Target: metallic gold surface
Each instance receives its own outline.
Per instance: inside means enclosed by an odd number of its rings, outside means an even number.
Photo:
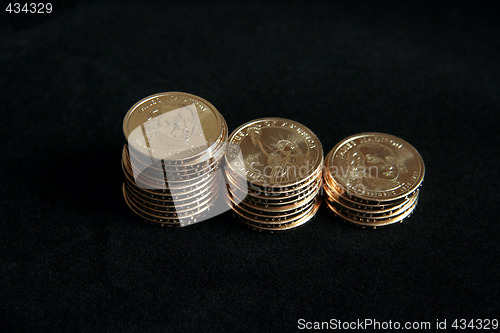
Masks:
[[[364,215],[368,216],[373,215],[373,216],[390,214],[390,213],[399,209],[405,205],[414,197],[418,195],[418,190],[404,201],[395,205],[385,206],[373,206],[355,205],[341,197],[332,196],[329,192],[330,191],[328,188],[324,188],[325,194],[325,198],[330,201],[355,213]]]
[[[217,179],[215,178],[209,181],[208,183],[198,190],[192,191],[186,194],[180,195],[174,197],[162,196],[157,196],[149,194],[142,192],[136,187],[132,185],[127,182],[124,183],[130,193],[136,197],[140,200],[145,201],[157,205],[170,205],[174,206],[181,205],[184,203],[189,203],[195,200],[199,197],[203,197],[207,193],[213,192],[217,183]]]
[[[415,195],[418,191],[418,189],[408,194],[404,197],[392,201],[378,202],[373,202],[361,201],[353,199],[352,196],[347,196],[349,195],[339,193],[336,189],[328,184],[324,180],[325,187],[324,185],[325,195],[338,200],[345,205],[351,207],[358,209],[367,210],[372,210],[376,211],[388,209],[405,203],[411,196]]]
[[[293,229],[305,224],[314,216],[321,202],[318,195],[321,189],[322,179],[323,153],[321,143],[314,133],[304,126],[296,122],[280,118],[266,118],[252,121],[245,124],[236,129],[230,136],[225,159],[226,165],[225,170],[229,199],[236,217],[251,228],[262,231],[275,232]]]
[[[143,173],[152,177],[161,176],[156,179],[163,181],[166,179],[170,181],[187,179],[186,178],[198,176],[211,171],[219,166],[221,156],[213,156],[205,162],[191,166],[177,165],[173,167],[170,167],[160,162],[155,165],[151,164],[149,165],[142,161],[132,158],[129,153],[128,145],[125,145],[122,154],[122,158],[128,170],[131,170],[131,174],[135,175],[141,173]],[[222,155],[222,151],[217,153]]]
[[[171,92],[150,96],[136,103],[128,112],[124,119],[123,128],[127,141],[122,152],[122,168],[124,175],[123,196],[131,211],[149,223],[165,226],[181,226],[195,223],[210,217],[219,209],[228,209],[226,203],[220,204],[221,191],[225,193],[221,165],[226,148],[228,131],[226,122],[214,106],[202,98],[187,93]]]
[[[321,183],[321,178],[313,181],[309,186],[304,188],[301,192],[292,194],[288,196],[277,197],[271,196],[266,196],[265,194],[259,195],[252,194],[250,191],[246,192],[240,189],[235,186],[229,188],[229,190],[233,196],[241,200],[246,199],[246,201],[251,202],[262,205],[274,206],[275,205],[279,206],[291,204],[301,200],[311,195],[315,191],[319,190]]]
[[[233,186],[234,191],[240,190],[241,191],[248,192],[251,196],[264,198],[267,199],[276,199],[276,200],[289,198],[290,197],[304,192],[316,181],[321,178],[321,173],[315,174],[307,179],[307,181],[301,182],[298,186],[290,187],[283,187],[279,186],[263,188],[250,183],[235,180],[232,175],[228,172],[226,167],[226,172],[225,174],[227,178],[229,183]]]
[[[123,162],[122,167],[125,176],[128,181],[135,184],[142,190],[146,191],[150,191],[153,193],[158,193],[162,192],[167,193],[175,193],[184,192],[190,189],[198,188],[205,183],[211,179],[215,171],[209,174],[198,177],[184,181],[179,182],[175,181],[166,181],[154,180],[143,175],[142,174],[135,179],[130,170],[129,171]]]
[[[246,209],[244,205],[240,205],[234,206],[234,212],[241,216],[249,221],[272,226],[273,225],[281,225],[290,223],[295,219],[307,213],[311,207],[315,204],[317,198],[313,198],[313,200],[311,200],[306,204],[302,206],[298,209],[289,211],[285,211],[279,214],[273,214],[271,215],[266,212],[257,213],[253,211]]]
[[[417,205],[418,201],[417,199],[414,204],[410,208],[400,215],[377,221],[378,222],[368,222],[361,220],[349,215],[343,213],[336,207],[329,202],[325,201],[329,208],[344,221],[355,225],[364,228],[370,228],[375,229],[378,227],[386,226],[402,222],[410,216],[414,211]]]
[[[232,183],[238,184],[238,186],[245,186],[249,188],[249,190],[256,191],[265,192],[269,195],[274,195],[278,196],[283,195],[287,195],[293,191],[299,191],[310,184],[311,180],[321,177],[322,173],[321,168],[317,170],[310,175],[304,178],[301,178],[298,182],[291,184],[283,184],[277,183],[271,184],[269,183],[264,186],[254,183],[246,178],[247,177],[242,177],[234,172],[228,167],[226,167],[225,172],[228,178],[230,178]]]
[[[124,118],[123,127],[124,134],[131,148],[145,156],[150,156],[158,160],[173,161],[177,162],[188,160],[202,153],[218,142],[224,130],[224,121],[222,117],[213,105],[200,97],[191,94],[180,92],[167,92],[149,96],[141,100],[132,106]]]
[[[362,133],[344,139],[334,147],[325,160],[325,182],[337,184],[356,199],[377,201],[381,202],[394,200],[403,197],[417,189],[424,179],[425,169],[422,158],[416,149],[407,142],[392,135],[380,133]]]
[[[338,211],[345,215],[362,222],[377,222],[377,221],[395,217],[401,214],[411,207],[418,199],[418,196],[415,196],[398,208],[393,210],[393,211],[381,213],[367,213],[356,211],[341,205],[334,201],[326,199],[330,205],[336,207]]]
[[[323,159],[323,152],[321,144],[316,135],[306,127],[296,122],[280,118],[264,118],[249,122],[236,129],[229,138],[229,143],[226,155],[226,165],[233,172],[241,177],[245,178],[253,184],[263,186],[273,186],[278,185],[285,186],[295,184],[306,178],[322,167]]]
[[[419,194],[419,188],[423,181],[425,170],[424,163],[420,155],[415,148],[405,141],[392,135],[380,133],[362,133],[344,139],[331,150],[325,159],[325,168],[323,174],[323,184],[325,201],[330,209],[343,220],[359,226],[375,228],[400,222],[410,216],[417,205]]]
[[[263,232],[276,233],[280,232],[287,231],[301,227],[308,223],[314,216],[319,208],[321,204],[321,198],[318,196],[313,206],[301,216],[294,219],[294,220],[283,223],[278,225],[266,224],[259,223],[251,220],[247,218],[243,218],[238,215],[238,219],[244,223],[252,229]]]
[[[203,219],[208,213],[210,209],[213,205],[204,205],[204,206],[189,212],[175,213],[152,214],[142,209],[133,202],[128,194],[124,188],[124,197],[127,204],[131,210],[133,212],[144,220],[153,224],[157,224],[164,226],[181,226],[181,220],[185,223],[189,224],[196,223],[199,219]]]
[[[147,202],[141,201],[134,196],[130,196],[130,192],[127,192],[131,201],[135,206],[143,212],[148,214],[152,216],[156,216],[160,217],[164,216],[173,217],[196,214],[197,212],[201,210],[215,200],[216,195],[216,191],[208,193],[203,197],[196,201],[193,201],[183,206],[179,206],[155,205]]]

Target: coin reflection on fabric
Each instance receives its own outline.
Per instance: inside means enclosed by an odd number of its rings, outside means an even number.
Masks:
[[[195,95],[178,92],[166,92],[144,98],[131,107],[124,118],[123,129],[127,142],[124,147],[122,155],[122,167],[125,178],[123,189],[124,198],[131,211],[147,222],[163,226],[184,226],[199,222],[230,209],[224,197],[226,191],[221,164],[226,148],[228,132],[225,120],[215,107],[207,101]]]
[[[225,173],[228,190],[234,213],[238,219],[253,229],[261,231],[274,232],[294,229],[307,223],[315,214],[321,202],[319,198],[322,181],[321,172],[323,165],[323,151],[320,141],[314,133],[303,125],[291,120],[280,118],[263,118],[246,123],[235,130],[230,136],[225,158]]]
[[[323,173],[325,200],[330,209],[343,220],[365,228],[375,228],[401,222],[412,214],[418,203],[419,189],[423,181],[425,173],[425,167],[422,158],[416,149],[406,141],[392,135],[381,133],[361,133],[347,138],[338,143],[328,154],[325,160],[325,169]]]

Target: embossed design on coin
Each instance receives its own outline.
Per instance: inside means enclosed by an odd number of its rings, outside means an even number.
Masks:
[[[305,155],[296,141],[298,139],[292,140],[290,133],[285,140],[280,132],[278,138],[269,137],[269,143],[264,142],[260,128],[252,127],[247,131],[253,144],[253,145],[259,148],[260,152],[256,154],[248,156],[247,161],[252,161],[249,163],[257,163],[258,166],[268,165],[271,168],[269,174],[263,174],[269,179],[271,183],[278,183],[292,180],[295,175],[293,171],[298,169],[300,166],[307,165],[307,160],[311,151],[309,149]],[[259,162],[263,158],[265,162]]]
[[[339,143],[327,157],[326,162],[327,175],[325,179],[331,181],[347,191],[362,199],[371,200],[393,200],[413,191],[420,185],[424,176],[424,165],[420,154],[406,141],[391,135],[380,133],[363,133],[348,138]]]
[[[157,137],[163,144],[170,145],[174,142],[181,143],[190,139],[195,131],[196,129],[196,134],[202,133],[202,129],[198,119],[197,118],[195,105],[192,104],[187,106],[177,109],[171,111],[153,118],[144,124],[144,126],[150,142]]]
[[[236,129],[230,136],[227,151],[225,158],[226,162],[225,173],[228,186],[229,200],[238,219],[252,228],[260,231],[277,232],[294,229],[307,223],[315,214],[321,202],[319,195],[322,183],[323,152],[321,144],[315,134],[303,125],[290,120],[279,118],[266,118],[252,121],[245,124]]]
[[[343,175],[342,181],[350,188],[360,188],[360,185],[373,190],[383,190],[381,191],[393,190],[402,185],[398,180],[401,174],[409,173],[405,165],[405,160],[397,157],[395,152],[387,147],[379,143],[364,143],[352,149],[347,158],[347,165],[351,167],[351,172]]]
[[[376,228],[385,225],[395,224],[402,221],[412,214],[416,207],[420,191],[419,189],[424,177],[425,169],[422,158],[415,148],[405,141],[397,137],[381,133],[361,133],[347,138],[338,143],[328,154],[325,160],[325,169],[323,173],[325,201],[330,209],[343,220],[364,227]]]
[[[205,220],[230,209],[226,199],[227,194],[223,181],[223,171],[220,167],[226,148],[228,130],[226,122],[214,106],[207,101],[192,94],[177,92],[166,92],[147,97],[134,104],[126,114],[123,124],[123,129],[127,140],[122,153],[122,166],[124,177],[123,195],[127,204],[132,211],[146,221],[166,226],[184,226]]]
[[[164,113],[150,119],[143,124],[144,130],[140,128],[135,129],[129,137],[129,141],[134,140],[139,140],[142,138],[135,138],[136,134],[142,137],[149,149],[159,156],[175,156],[181,152],[195,148],[206,148],[207,144],[199,118],[197,114],[195,105],[192,104],[187,106]]]
[[[241,127],[234,131],[230,139],[230,145],[226,159],[230,168],[241,176],[259,185],[287,184],[296,182],[312,174],[322,163],[323,157],[322,148],[317,137],[307,128],[295,122],[279,118],[266,118],[256,120]]]
[[[175,92],[154,95],[144,99],[135,104],[128,112],[124,119],[123,128],[130,148],[139,155],[144,156],[154,162],[164,160],[169,162],[192,158],[214,145],[222,134],[223,126],[223,119],[214,107],[208,102],[191,94]]]

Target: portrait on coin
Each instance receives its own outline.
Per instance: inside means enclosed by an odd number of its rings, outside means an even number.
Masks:
[[[207,148],[207,143],[203,129],[198,114],[197,108],[195,104],[191,104],[183,107],[161,113],[161,108],[158,116],[153,116],[131,132],[128,138],[129,144],[132,148],[136,148],[147,157],[152,157],[154,161],[165,159],[171,160],[177,158],[181,158]]]
[[[162,144],[171,145],[182,144],[190,139],[196,131],[201,131],[201,124],[197,120],[196,108],[193,104],[185,107],[179,108],[162,114],[147,121],[144,125],[150,142],[157,142]]]
[[[397,152],[381,143],[373,142],[363,143],[352,149],[347,158],[349,171],[345,180],[348,187],[359,189],[364,189],[372,191],[386,191],[395,189],[400,186],[399,178],[401,174],[409,172],[404,164],[406,159],[403,154],[401,157]]]

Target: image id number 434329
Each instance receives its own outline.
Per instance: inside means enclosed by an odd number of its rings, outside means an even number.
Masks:
[[[49,2],[45,3],[40,2],[40,3],[33,2],[29,3],[21,3],[17,2],[11,3],[9,2],[4,10],[8,13],[13,14],[18,14],[22,13],[29,14],[50,14],[53,9],[52,3]]]

